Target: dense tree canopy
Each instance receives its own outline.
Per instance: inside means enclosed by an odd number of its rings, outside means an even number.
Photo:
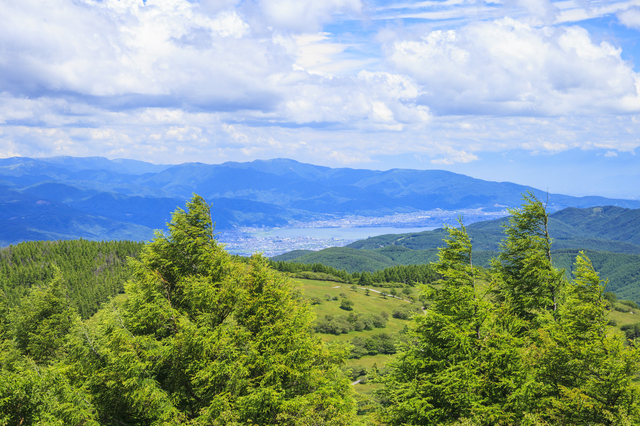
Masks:
[[[447,228],[448,236],[437,263],[426,267],[394,267],[381,272],[343,275],[350,280],[368,283],[377,279],[409,283],[425,282],[422,292],[431,301],[425,314],[413,315],[406,333],[397,336],[385,333],[353,338],[351,355],[345,348],[326,346],[314,334],[313,314],[295,285],[260,255],[245,260],[229,255],[215,239],[209,206],[198,195],[174,213],[167,236],[161,233],[124,267],[122,259],[138,247],[129,243],[101,246],[86,242],[53,243],[39,248],[77,254],[77,259],[60,261],[35,249],[39,244],[28,244],[0,252],[0,277],[4,277],[0,303],[0,425],[38,424],[43,425],[340,425],[355,424],[356,397],[342,370],[346,357],[398,353],[387,374],[382,376],[380,421],[392,425],[628,425],[640,423],[640,388],[637,382],[640,354],[634,342],[624,342],[608,325],[607,306],[614,302],[585,253],[577,254],[571,280],[553,266],[545,206],[528,193],[521,208],[512,210],[501,252],[488,271],[475,267],[472,242],[464,226]],[[314,327],[329,334],[385,327],[383,316],[353,313],[345,295],[342,305],[350,314],[344,321],[328,316]],[[81,284],[78,277],[101,276],[107,270],[106,295],[87,299],[82,295],[101,291],[94,280]],[[123,291],[87,319],[79,313],[123,289],[116,277],[129,276]],[[311,270],[279,264],[291,272],[336,273],[313,264]],[[394,311],[393,318],[410,318],[409,312]],[[90,271],[73,273],[75,267],[86,267]]]
[[[446,246],[440,249],[436,270],[442,277],[441,284],[426,291],[433,301],[426,315],[414,317],[409,342],[403,345],[389,375],[383,378],[385,387],[381,392],[385,406],[382,415],[383,421],[395,425],[451,424],[594,425],[637,424],[640,420],[639,401],[640,389],[635,381],[640,365],[640,352],[633,346],[628,346],[607,327],[606,302],[603,296],[604,286],[587,257],[582,252],[576,259],[575,278],[567,283],[563,272],[553,268],[550,252],[551,240],[546,230],[546,213],[541,202],[528,193],[522,208],[512,210],[500,256],[494,262],[490,276],[479,286],[479,273],[473,268],[471,242],[463,225],[458,229],[450,228]]]
[[[237,262],[215,240],[208,206],[201,197],[195,196],[186,209],[174,212],[167,236],[160,234],[144,248],[138,260],[132,260],[133,277],[126,285],[126,297],[107,304],[84,325],[64,297],[62,277],[56,276],[45,289],[34,288],[19,308],[2,307],[10,311],[8,323],[3,323],[3,347],[0,394],[0,424],[42,423],[49,424],[158,425],[163,424],[318,424],[339,425],[352,423],[355,406],[353,391],[340,369],[347,352],[326,348],[313,333],[311,312],[291,282],[270,268],[262,257],[256,255],[248,262]]]
[[[94,314],[102,303],[117,294],[123,292],[123,283],[131,276],[131,269],[128,264],[128,258],[136,255],[145,244],[131,241],[91,241],[81,240],[41,241],[29,241],[0,249],[0,290],[12,305],[18,305],[31,287],[38,287],[52,280],[57,271],[61,273],[65,283],[66,290],[72,304],[85,319]]]

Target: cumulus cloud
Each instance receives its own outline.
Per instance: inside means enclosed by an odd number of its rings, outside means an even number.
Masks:
[[[594,43],[586,29],[577,26],[565,27],[535,27],[510,18],[495,21],[473,23],[455,30],[428,32],[416,40],[399,39],[386,46],[387,59],[398,73],[405,74],[416,80],[426,92],[421,101],[441,114],[549,115],[607,113],[627,112],[640,110],[638,91],[639,78],[630,65],[621,59],[621,50],[606,42]]]
[[[428,107],[416,105],[416,101],[419,94],[416,84],[410,78],[384,72],[372,72],[362,71],[355,77],[329,78],[311,75],[297,81],[288,88],[288,100],[283,106],[281,115],[282,119],[300,124],[307,123],[319,123],[338,124],[342,127],[376,130],[390,130],[399,131],[404,129],[404,124],[416,124],[425,123],[431,118]]]
[[[624,11],[619,12],[617,15],[618,19],[622,25],[624,25],[630,28],[640,29],[640,8],[636,7],[632,7]]]
[[[320,30],[323,23],[330,21],[333,15],[338,14],[358,14],[362,8],[361,0],[258,0],[259,6],[265,16],[268,23],[279,29],[291,30],[299,32],[315,32]]]
[[[235,11],[222,11],[212,17],[199,13],[198,5],[178,0],[170,2],[148,0],[145,5],[136,1],[72,2],[57,0],[45,9],[37,2],[27,0],[23,2],[6,2],[0,11],[0,37],[11,42],[2,44],[0,55],[0,90],[22,95],[39,96],[54,93],[65,93],[83,97],[86,102],[93,102],[97,96],[104,103],[118,108],[154,104],[190,104],[202,108],[251,108],[253,102],[263,108],[278,97],[265,81],[269,73],[288,66],[287,59],[279,56],[279,49],[272,45],[267,46],[248,36],[250,28]]]
[[[389,24],[376,38],[377,25],[359,24],[356,19],[373,11],[360,0],[200,0],[50,0],[46,9],[34,0],[0,2],[0,155],[101,155],[163,162],[240,160],[281,156],[328,164],[375,164],[375,157],[411,153],[441,165],[478,161],[480,151],[516,148],[545,152],[576,148],[600,148],[616,152],[633,150],[637,145],[640,79],[617,46],[595,40],[584,27],[545,24],[555,15],[556,19],[578,3],[535,0],[414,2],[383,7],[382,13],[443,13],[460,21],[430,21],[430,26]],[[620,22],[633,27],[634,9],[615,1]],[[336,35],[338,21],[345,26]]]
[[[235,3],[222,1],[198,4],[182,0],[165,1],[107,0],[102,2],[54,0],[53,13],[43,9],[33,0],[0,5],[0,38],[13,41],[0,46],[0,90],[17,97],[26,96],[43,99],[56,98],[114,111],[141,108],[177,108],[207,111],[243,111],[238,118],[301,123],[337,122],[358,125],[359,121],[371,122],[378,126],[398,126],[398,122],[424,119],[427,108],[421,107],[412,112],[393,93],[373,87],[367,79],[349,76],[334,79],[333,75],[362,61],[344,65],[337,57],[349,46],[338,43],[327,43],[328,33],[293,34],[276,31],[269,37],[253,36],[251,27],[233,7]],[[268,17],[284,29],[298,23],[309,30],[337,13],[358,12],[361,6],[358,0],[334,0],[326,2],[298,1],[278,1],[260,3]],[[22,30],[16,26],[16,22],[22,22]]]

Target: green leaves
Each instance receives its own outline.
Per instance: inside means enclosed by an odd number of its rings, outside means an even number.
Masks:
[[[403,346],[388,375],[382,379],[385,386],[381,393],[386,403],[382,413],[383,419],[392,425],[427,424],[557,424],[561,425],[592,424],[637,424],[640,420],[640,390],[635,380],[640,367],[640,353],[634,346],[627,346],[607,329],[606,301],[603,296],[605,287],[584,252],[577,256],[574,281],[567,283],[563,273],[552,266],[550,253],[551,241],[547,231],[547,216],[543,205],[531,194],[527,194],[522,208],[512,210],[501,252],[489,276],[481,276],[473,266],[471,243],[464,227],[446,229],[449,235],[435,268],[442,278],[427,295],[434,301],[425,315],[414,317],[409,342]]]
[[[208,206],[201,197],[195,196],[184,210],[174,212],[168,235],[160,235],[142,251],[139,260],[132,261],[134,277],[126,286],[127,302],[112,305],[101,313],[96,333],[84,339],[84,359],[93,359],[89,366],[84,362],[82,376],[94,396],[101,421],[107,424],[158,424],[184,422],[199,424],[287,424],[309,415],[322,423],[347,424],[351,421],[355,407],[353,392],[339,368],[346,354],[326,350],[312,332],[312,315],[308,306],[301,301],[292,283],[271,269],[265,259],[256,255],[247,263],[238,261],[225,252],[215,239]]]
[[[558,300],[564,285],[564,271],[557,270],[552,266],[551,251],[551,239],[548,233],[548,216],[542,203],[531,193],[523,195],[524,203],[520,209],[509,209],[510,217],[505,229],[506,238],[501,245],[501,252],[496,260],[491,261],[495,276],[498,280],[497,296],[503,300],[512,308],[514,313],[528,321],[534,319],[538,311],[543,310],[557,311]]]

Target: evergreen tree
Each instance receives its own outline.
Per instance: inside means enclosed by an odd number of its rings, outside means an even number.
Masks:
[[[55,276],[49,284],[43,287],[33,287],[28,295],[14,312],[12,320],[11,334],[18,350],[38,364],[44,364],[57,360],[63,356],[59,353],[63,348],[67,336],[74,325],[79,319],[76,311],[70,306],[66,288],[60,270],[56,269]]]
[[[558,306],[558,298],[561,293],[564,282],[564,271],[558,270],[553,267],[551,255],[551,239],[548,232],[548,217],[544,205],[529,191],[523,196],[524,204],[520,209],[509,209],[510,216],[505,227],[506,238],[501,244],[501,251],[497,259],[492,260],[492,265],[499,282],[497,294],[506,304],[512,308],[514,313],[526,320],[533,320],[540,310],[547,310],[556,311]]]
[[[566,302],[560,306],[557,322],[548,317],[548,322],[536,332],[536,344],[539,349],[532,359],[535,375],[528,387],[532,393],[531,404],[541,414],[539,419],[552,424],[574,425],[579,424],[636,424],[640,418],[638,403],[640,389],[635,382],[640,365],[640,352],[634,347],[625,346],[621,340],[607,329],[607,317],[606,300],[603,296],[605,288],[586,255],[582,251],[576,260],[574,281],[567,286]]]
[[[77,425],[97,425],[90,396],[84,388],[73,385],[73,375],[65,362],[68,346],[79,326],[80,319],[76,311],[70,306],[66,291],[66,285],[58,269],[50,283],[31,288],[18,306],[8,310],[6,303],[0,303],[4,311],[4,339],[0,341],[0,424]]]
[[[550,253],[550,239],[547,230],[547,216],[541,203],[528,193],[522,208],[513,210],[499,258],[494,261],[492,282],[483,284],[497,296],[486,299],[479,296],[470,242],[463,227],[448,230],[449,236],[440,252],[436,270],[442,277],[440,289],[429,291],[433,304],[425,316],[414,316],[407,343],[402,346],[396,361],[391,364],[391,372],[384,379],[382,419],[393,425],[450,424],[494,425],[499,424],[543,425],[548,424],[630,425],[640,423],[639,388],[635,381],[640,365],[640,353],[634,346],[627,346],[606,328],[608,323],[604,287],[587,257],[582,252],[576,260],[576,274],[572,283],[566,283],[561,272],[552,267]]]
[[[434,301],[425,316],[415,315],[409,332],[410,342],[402,346],[397,361],[391,364],[391,373],[384,378],[383,399],[387,402],[382,417],[390,425],[415,424],[438,424],[472,415],[486,401],[482,389],[484,385],[482,377],[477,374],[480,367],[479,354],[485,344],[483,325],[489,314],[489,307],[478,292],[476,285],[477,272],[472,263],[472,245],[463,225],[459,229],[447,227],[448,236],[445,240],[446,247],[439,249],[439,259],[435,266],[442,279],[436,283],[442,285],[438,291],[427,289],[427,294]]]
[[[200,196],[194,196],[186,211],[176,210],[169,226],[169,235],[159,235],[142,252],[139,260],[133,262],[134,277],[126,286],[127,302],[123,307],[114,304],[100,313],[98,332],[86,334],[82,347],[77,348],[79,370],[93,396],[102,424],[122,424],[135,425],[191,423],[196,424],[350,424],[355,406],[353,391],[339,368],[346,355],[345,351],[327,350],[312,332],[312,314],[289,280],[269,268],[266,259],[256,255],[247,263],[237,261],[225,252],[214,237],[209,207]]]
[[[373,281],[372,276],[368,271],[365,271],[359,276],[358,285],[363,286],[369,286],[373,285]]]

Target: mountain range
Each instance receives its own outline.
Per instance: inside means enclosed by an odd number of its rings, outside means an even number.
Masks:
[[[31,240],[84,238],[92,240],[111,239],[149,240],[155,229],[163,229],[172,212],[195,193],[204,197],[212,206],[212,214],[218,230],[232,229],[244,226],[284,226],[291,222],[342,217],[348,215],[375,216],[438,209],[448,210],[475,209],[494,211],[519,205],[523,191],[531,190],[541,199],[547,199],[547,194],[542,190],[506,182],[490,182],[446,171],[396,169],[384,171],[316,166],[286,159],[262,160],[244,163],[230,162],[219,164],[186,163],[175,165],[157,165],[140,161],[120,159],[63,157],[41,158],[12,157],[0,160],[0,246]],[[548,193],[548,209],[553,212],[570,206],[579,208],[608,205],[624,208],[640,208],[640,201],[604,198],[595,196],[579,197]]]

